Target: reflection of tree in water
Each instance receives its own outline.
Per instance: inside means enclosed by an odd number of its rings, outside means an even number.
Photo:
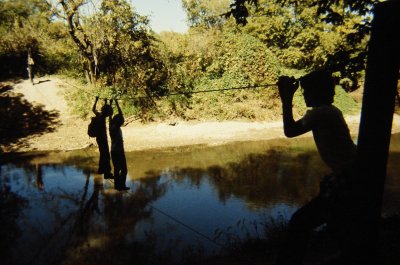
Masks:
[[[21,232],[18,226],[17,222],[22,208],[26,206],[27,202],[24,198],[11,191],[5,180],[3,184],[3,178],[0,178],[0,241],[0,257],[2,264],[12,264],[12,257],[10,254],[15,242],[19,236]],[[0,168],[0,177],[1,175],[1,166]]]
[[[32,264],[46,264],[50,262],[64,264],[95,264],[120,264],[124,263],[147,264],[161,257],[154,257],[157,236],[151,233],[148,242],[135,242],[135,228],[140,221],[151,217],[150,207],[151,203],[165,194],[170,176],[175,180],[185,185],[201,186],[205,180],[213,184],[221,200],[226,200],[233,196],[241,198],[253,207],[276,202],[276,196],[289,196],[291,201],[304,200],[315,194],[318,183],[317,179],[326,173],[316,154],[295,150],[288,153],[286,150],[271,150],[260,154],[250,154],[240,161],[223,166],[210,166],[203,168],[186,167],[168,170],[166,174],[160,174],[160,170],[148,171],[146,177],[136,183],[132,193],[111,193],[101,185],[97,185],[88,169],[89,160],[84,160],[84,166],[79,165],[76,173],[80,179],[71,179],[70,167],[63,165],[40,164],[24,165],[22,172],[18,177],[18,182],[23,183],[19,187],[26,185],[28,189],[37,193],[36,204],[30,200],[32,196],[26,196],[30,201],[21,199],[20,203],[14,207],[16,199],[2,200],[11,210],[9,216],[3,215],[5,207],[0,207],[2,223],[12,225],[0,231],[7,236],[1,238],[0,242],[7,245],[0,250],[5,264],[13,264],[6,259],[13,259],[8,251],[15,245],[10,236],[19,237],[17,223],[21,210],[29,207],[34,210],[38,204],[51,215],[49,223],[52,227],[46,232],[40,230],[41,226],[32,225],[22,231],[38,235],[35,239],[33,248],[16,254],[30,258],[32,252],[36,252]],[[49,185],[50,174],[64,175],[65,186],[57,184],[55,188]],[[388,171],[398,177],[398,152],[392,158],[396,167]],[[3,173],[1,187],[12,182],[11,176]],[[17,157],[17,161],[26,161],[33,159],[30,153],[28,157]],[[67,187],[70,183],[79,183],[71,188]],[[277,198],[282,202],[288,202],[283,198]],[[73,165],[76,160],[67,160]],[[6,164],[4,160],[0,158],[2,165]],[[397,201],[390,196],[392,202]],[[171,244],[171,249],[176,245]],[[1,196],[5,194],[3,189]],[[398,187],[397,183],[392,185]]]
[[[68,250],[62,259],[68,263],[81,264],[85,263],[96,264],[121,264],[129,261],[141,264],[151,256],[153,246],[148,246],[151,242],[139,242],[134,240],[135,231],[135,227],[138,222],[151,217],[152,213],[150,208],[148,207],[151,202],[162,196],[165,192],[165,186],[158,183],[157,179],[152,179],[141,182],[134,192],[130,193],[103,193],[103,187],[99,186],[95,187],[91,196],[86,200],[86,192],[82,195],[81,204],[78,215],[74,222],[67,248]],[[87,191],[89,174],[85,186]],[[146,256],[146,251],[151,253]]]
[[[0,197],[2,227],[1,234],[8,234],[0,239],[1,244],[6,246],[1,249],[3,261],[11,261],[4,264],[47,264],[51,263],[64,264],[74,263],[83,264],[118,264],[117,259],[128,259],[134,262],[136,256],[149,252],[146,258],[151,257],[152,246],[147,246],[146,243],[135,241],[135,227],[138,222],[152,216],[151,208],[147,206],[165,193],[165,185],[159,183],[159,177],[140,182],[134,191],[129,193],[120,193],[103,188],[101,178],[99,183],[91,180],[91,174],[84,170],[82,175],[80,169],[72,170],[62,165],[27,165],[11,174],[1,178],[1,187],[5,187],[6,182],[14,182],[14,189],[27,191],[28,201],[22,199],[8,189],[3,189]],[[27,210],[24,217],[18,219],[20,210]],[[21,242],[28,235],[28,243]],[[75,183],[83,183],[82,187],[77,187]],[[24,234],[19,233],[19,226],[23,229]],[[83,177],[83,182],[79,181],[79,177]],[[65,185],[60,185],[63,181],[67,181]],[[42,215],[38,220],[35,215]],[[17,237],[20,242],[13,242]],[[15,251],[9,252],[10,248]],[[71,178],[75,174],[75,179]]]
[[[319,178],[323,176],[326,170],[316,153],[310,152],[299,152],[295,150],[291,152],[276,150],[269,150],[268,152],[260,154],[250,154],[239,162],[235,163],[230,163],[224,167],[220,166],[211,166],[205,169],[191,168],[178,168],[172,172],[174,178],[181,181],[187,178],[191,180],[192,185],[199,186],[203,178],[207,177],[212,184],[217,188],[218,195],[221,201],[225,201],[232,196],[242,198],[251,205],[260,205],[265,206],[265,204],[274,203],[278,201],[290,204],[302,204],[308,200],[317,193],[319,186]]]

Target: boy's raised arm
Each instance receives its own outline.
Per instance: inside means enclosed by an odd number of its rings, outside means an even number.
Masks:
[[[123,115],[122,111],[117,100],[116,99],[114,100],[117,107],[118,111],[119,114]]]
[[[284,132],[285,136],[289,138],[299,136],[311,130],[304,127],[301,120],[295,121],[293,117],[293,110],[292,103],[294,94],[298,87],[298,82],[292,77],[283,76],[279,78],[278,83],[279,93],[282,103]]]
[[[118,114],[121,115],[122,119],[122,124],[125,122],[122,110],[121,109],[117,100],[116,99],[114,100],[118,110]]]
[[[96,106],[99,98],[100,97],[96,96],[94,104],[92,108],[92,112],[97,115],[98,113],[97,109],[96,111]]]

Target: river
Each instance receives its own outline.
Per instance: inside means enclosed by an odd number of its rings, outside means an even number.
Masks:
[[[286,223],[294,211],[313,197],[318,191],[320,179],[329,171],[320,159],[311,138],[301,138],[253,142],[240,142],[217,146],[194,146],[127,153],[128,173],[127,185],[131,190],[127,192],[118,192],[113,189],[113,182],[93,173],[97,166],[98,153],[91,149],[66,152],[35,152],[11,154],[2,157],[0,172],[1,199],[3,224],[1,231],[5,264],[46,264],[50,263],[75,264],[121,264],[128,260],[158,264],[160,260],[184,261],[196,256],[206,256],[222,252],[226,248],[250,238],[264,238],[269,236],[269,230]],[[389,216],[400,212],[400,134],[392,135],[382,215]]]

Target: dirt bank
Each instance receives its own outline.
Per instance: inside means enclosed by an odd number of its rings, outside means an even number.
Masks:
[[[40,109],[42,113],[51,113],[52,120],[48,125],[51,130],[45,128],[41,131],[36,131],[29,133],[18,139],[2,144],[1,148],[3,151],[62,150],[80,149],[95,144],[95,140],[86,135],[88,120],[84,120],[72,114],[63,96],[65,87],[61,86],[63,79],[52,77],[41,77],[33,87],[27,79],[16,82],[3,83],[1,97],[18,98],[21,103],[28,104],[33,109]],[[133,122],[122,128],[125,142],[125,147],[127,151],[169,147],[200,144],[211,145],[216,145],[234,141],[250,141],[265,140],[284,137],[282,130],[282,122],[251,122],[235,121],[217,122],[212,121],[208,122],[178,122],[173,124],[163,123],[143,125],[139,122]],[[353,135],[358,134],[359,116],[350,116],[346,118]],[[393,132],[400,132],[400,116],[395,113]],[[14,117],[11,119],[18,119],[21,117]]]

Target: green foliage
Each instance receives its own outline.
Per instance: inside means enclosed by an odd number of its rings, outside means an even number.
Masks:
[[[274,54],[259,40],[247,34],[234,34],[230,32],[220,31],[194,31],[187,36],[189,37],[169,34],[160,36],[165,45],[165,52],[166,60],[176,69],[175,73],[180,77],[181,82],[180,87],[186,87],[191,86],[192,89],[204,89],[233,87],[238,86],[267,84],[276,82],[278,70],[280,65]],[[191,82],[188,82],[183,76],[190,77]],[[181,41],[180,46],[174,47],[171,45],[175,45]]]
[[[354,100],[341,86],[337,85],[335,88],[334,105],[340,109],[343,113],[343,114],[348,115],[354,114],[360,111],[361,105]],[[305,104],[303,95],[302,94],[301,89],[299,89],[295,94],[294,96],[293,103],[295,111],[295,115],[298,117],[302,116],[305,112],[307,108],[306,104]]]
[[[154,119],[153,117],[158,110],[152,106],[151,106],[146,109],[141,97],[132,97],[127,94],[122,93],[122,89],[114,86],[100,87],[88,84],[82,79],[73,79],[63,76],[65,77],[59,77],[69,81],[63,82],[67,88],[65,96],[69,105],[75,114],[85,118],[86,118],[93,114],[91,108],[96,96],[100,97],[101,101],[106,98],[109,99],[118,99],[120,105],[126,117],[133,116],[137,116],[144,121],[150,121]]]
[[[154,105],[153,98],[163,93],[166,80],[168,76],[168,71],[162,59],[154,38],[150,33],[148,18],[135,12],[132,6],[125,0],[99,1],[99,5],[91,12],[82,12],[83,8],[90,7],[92,3],[61,0],[59,5],[54,6],[56,13],[60,16],[67,14],[64,18],[68,27],[70,38],[79,54],[78,60],[84,70],[88,83],[94,85],[110,96],[118,95],[122,97],[131,99],[133,105],[144,113]]]
[[[103,87],[111,85],[133,89],[132,93],[148,90],[156,90],[159,82],[164,78],[162,63],[154,55],[155,52],[152,46],[152,39],[148,32],[148,19],[135,13],[126,1],[121,0],[117,1],[102,1],[99,12],[85,20],[84,29],[95,50],[94,54],[99,72],[99,85]]]
[[[79,59],[78,53],[74,49],[73,44],[69,37],[64,25],[58,21],[54,21],[48,24],[46,28],[46,33],[41,36],[39,40],[40,44],[40,49],[37,55],[39,59],[37,66],[42,69],[42,73],[56,73],[63,70],[67,70],[71,72],[77,72],[79,68],[77,68],[77,63]]]
[[[257,9],[254,10],[254,17],[249,18],[249,25],[244,30],[262,40],[278,57],[281,63],[287,67],[292,68],[312,70],[327,66],[332,63],[332,54],[338,54],[344,51],[351,50],[356,54],[361,52],[363,46],[355,46],[345,41],[348,36],[355,33],[354,26],[362,20],[361,16],[349,13],[344,14],[345,20],[339,25],[333,25],[324,21],[317,13],[317,6],[313,6],[310,1],[304,1],[295,5],[282,6],[279,1],[273,1],[259,0]],[[338,12],[343,12],[343,6],[337,6]]]
[[[53,21],[51,11],[49,6],[45,1],[35,0],[16,0],[14,1],[6,0],[0,2],[0,33],[2,37],[0,40],[0,59],[2,63],[0,66],[0,70],[2,77],[19,76],[24,76],[26,72],[27,49],[30,48],[36,65],[36,74],[40,74],[53,73],[65,67],[73,68],[72,64],[76,58],[76,53],[71,51],[71,47],[66,39],[67,32],[64,26],[59,22]]]
[[[245,27],[238,25],[228,18],[215,24],[207,22],[214,11],[213,0],[208,7],[203,1],[184,1],[192,26],[187,34],[164,33],[159,37],[164,44],[162,51],[170,72],[168,87],[168,91],[191,91],[232,88],[245,86],[275,83],[279,75],[301,76],[328,63],[332,54],[339,50],[351,49],[351,44],[342,41],[349,35],[354,33],[354,25],[360,22],[361,17],[356,14],[347,14],[344,23],[340,25],[329,24],[318,16],[318,6],[311,6],[311,1],[304,1],[300,4],[284,6],[278,1],[258,1],[257,9],[251,10],[253,15],[248,18],[249,22]],[[195,94],[191,98],[179,97],[171,101],[170,109],[179,110],[168,114],[188,119],[273,119],[280,118],[280,102],[275,89],[262,89],[257,91],[214,92],[205,94]],[[345,113],[349,113],[357,106],[344,91],[340,90],[335,98],[337,104]],[[301,93],[296,93],[294,101],[296,107],[295,114],[298,118],[307,110]],[[346,76],[338,72],[338,79],[346,80]],[[169,109],[165,104],[161,104],[163,109]],[[353,77],[357,77],[357,73],[353,73]]]
[[[88,82],[79,84],[79,89],[70,90],[69,97],[76,111],[84,116],[88,115],[94,95],[111,98],[120,98],[124,111],[131,115],[137,115],[145,121],[174,119],[199,120],[250,119],[267,120],[280,118],[280,102],[276,88],[249,89],[207,93],[191,94],[201,90],[235,88],[276,83],[278,76],[287,75],[298,77],[312,70],[328,64],[332,56],[353,49],[350,55],[356,58],[364,44],[349,40],[357,31],[353,28],[365,19],[355,12],[347,12],[341,4],[330,5],[331,9],[344,16],[341,23],[330,23],[318,15],[319,6],[312,6],[312,1],[288,2],[284,5],[278,0],[267,1],[189,0],[182,1],[191,26],[187,33],[164,32],[156,36],[149,30],[148,18],[137,13],[127,0],[97,1],[88,5],[86,1],[73,1],[5,0],[0,2],[0,58],[4,63],[0,67],[8,66],[1,73],[25,75],[27,49],[31,47],[39,74],[60,72],[78,79],[86,77]],[[352,90],[351,84],[357,84],[358,71],[349,76],[342,71],[337,73],[337,77],[346,90]],[[241,17],[249,21],[246,26],[239,25],[226,12],[235,9],[231,16],[242,12],[244,8],[253,15],[249,17]],[[336,102],[350,110],[353,105],[344,91],[340,91]],[[301,94],[295,95],[296,115],[300,115],[305,108]],[[250,4],[258,3],[256,9]]]
[[[164,33],[160,35],[160,40],[164,43],[163,52],[168,68],[172,70],[169,76],[167,88],[171,92],[182,92],[180,93],[217,89],[235,88],[268,84],[275,84],[279,73],[282,69],[275,55],[258,39],[248,34],[237,32],[230,27],[225,29],[196,27],[191,29],[188,34]],[[171,110],[168,114],[186,119],[210,119],[214,120],[237,119],[274,119],[274,112],[278,110],[279,100],[276,89],[260,89],[255,91],[241,90],[195,94],[189,98],[182,96],[167,101]],[[168,109],[168,105],[163,103],[161,109]]]
[[[372,14],[374,5],[381,1],[377,0],[357,1],[342,1],[330,0],[324,1],[268,0],[234,0],[231,6],[231,10],[226,13],[228,17],[232,15],[239,24],[247,25],[247,18],[254,16],[255,21],[261,15],[261,20],[273,17],[272,21],[266,22],[267,28],[271,26],[286,35],[282,35],[283,39],[291,38],[295,43],[290,43],[291,39],[284,41],[280,38],[274,43],[284,44],[288,44],[289,49],[286,54],[289,61],[295,67],[305,67],[297,65],[305,63],[307,67],[324,67],[334,71],[340,71],[342,77],[349,77],[356,85],[360,71],[364,69],[366,56],[365,47],[371,28]],[[293,35],[291,31],[296,28],[297,23],[300,22],[298,29],[304,29],[305,34]],[[308,52],[314,56],[311,61],[311,65],[308,65],[307,58]],[[282,9],[289,10],[290,18],[288,21]],[[252,13],[248,11],[248,5],[253,6]],[[273,6],[272,12],[266,12]],[[266,34],[265,36],[276,36],[273,34]],[[309,33],[317,33],[313,37]],[[282,31],[283,27],[290,30]],[[302,48],[298,51],[299,43]],[[310,29],[313,29],[308,33],[306,31]],[[279,25],[280,21],[285,23]],[[279,26],[275,27],[277,21]],[[318,65],[313,65],[316,61]],[[266,32],[261,31],[263,35]],[[351,90],[356,89],[353,86]]]
[[[226,87],[245,85],[255,85],[276,83],[277,79],[277,75],[279,64],[274,54],[264,45],[257,39],[249,35],[243,34],[223,34],[225,41],[225,46],[220,52],[220,56],[211,65],[207,75],[214,79],[223,79],[222,85]]]
[[[67,89],[65,89],[66,93],[65,92],[65,97],[69,106],[72,110],[73,114],[75,114],[86,118],[91,115],[91,107],[94,101],[94,97],[95,95],[93,87],[88,87],[86,83],[81,81],[78,79],[74,79],[68,78],[68,82],[62,82]]]
[[[338,107],[344,114],[354,114],[360,111],[361,107],[361,104],[356,102],[352,97],[351,98],[347,92],[340,86],[336,86],[335,89],[334,105]]]
[[[188,19],[189,24],[194,27],[199,26],[211,27],[222,26],[224,23],[224,19],[221,15],[226,12],[226,10],[229,6],[230,0],[182,0],[182,5],[186,12]]]

